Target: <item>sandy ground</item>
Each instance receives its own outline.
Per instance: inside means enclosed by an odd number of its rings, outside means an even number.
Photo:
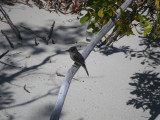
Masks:
[[[52,37],[55,41],[54,46],[51,42],[47,45],[37,37],[39,45],[35,47],[34,40],[35,36],[29,33],[23,29],[19,28],[22,34],[23,40],[23,45],[21,46],[17,43],[17,39],[13,32],[7,24],[0,22],[0,29],[5,31],[12,40],[16,48],[15,49],[11,49],[4,37],[0,32],[0,53],[2,53],[9,49],[10,51],[5,57],[0,60],[0,120],[49,120],[50,115],[56,101],[58,92],[59,89],[63,80],[63,77],[57,76],[56,72],[65,75],[67,71],[73,63],[68,54],[65,50],[72,46],[78,46],[81,53],[87,44],[86,39],[85,24],[81,25],[74,15],[65,15],[54,13],[50,13],[44,10],[40,10],[35,7],[31,8],[27,6],[21,5],[11,6],[2,6],[6,11],[15,25],[24,25],[35,31],[39,35],[46,36],[54,19],[55,25]],[[100,50],[96,48],[89,56],[86,61],[86,63],[90,76],[87,76],[83,68],[80,68],[74,77],[79,80],[72,80],[72,82],[65,101],[60,119],[61,120],[160,120],[159,111],[159,106],[156,108],[153,104],[158,104],[160,88],[153,87],[152,84],[160,85],[160,79],[158,74],[160,71],[160,64],[154,64],[154,60],[144,57],[140,51],[144,50],[144,46],[139,46],[140,43],[144,42],[144,39],[138,36],[135,31],[136,36],[124,37],[117,42],[115,42],[112,48]],[[145,112],[142,108],[149,107]],[[130,50],[134,50],[135,54],[129,52]],[[142,88],[137,88],[139,84]],[[25,90],[24,85],[26,88],[30,93]],[[152,89],[151,89],[147,86],[152,86]],[[154,96],[150,98],[147,96]],[[147,83],[149,80],[152,82]],[[5,65],[4,63],[8,64],[10,65]]]

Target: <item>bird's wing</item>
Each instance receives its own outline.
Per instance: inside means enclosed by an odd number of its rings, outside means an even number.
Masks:
[[[77,54],[73,56],[73,60],[77,63],[81,65],[85,64],[84,63],[84,59],[83,56],[79,53],[77,53]]]

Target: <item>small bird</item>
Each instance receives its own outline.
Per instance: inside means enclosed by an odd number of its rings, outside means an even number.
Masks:
[[[77,64],[82,66],[85,70],[88,76],[89,76],[89,74],[85,64],[85,61],[83,57],[78,51],[76,47],[74,47],[76,46],[72,47],[65,51],[68,51],[72,60]]]

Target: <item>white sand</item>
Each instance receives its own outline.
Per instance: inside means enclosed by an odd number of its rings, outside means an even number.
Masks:
[[[50,13],[44,10],[40,10],[36,7],[30,8],[23,5],[18,5],[11,7],[2,5],[15,25],[19,25],[22,24],[36,31],[38,34],[43,36],[47,34],[54,19],[56,23],[55,25],[53,37],[56,43],[47,45],[40,41],[38,46],[34,46],[34,36],[22,29],[22,37],[24,38],[23,46],[13,50],[10,49],[9,54],[0,60],[1,61],[21,67],[21,68],[6,66],[0,63],[0,91],[1,95],[0,102],[2,108],[0,111],[0,120],[49,120],[50,115],[56,101],[59,88],[64,77],[57,76],[56,72],[65,75],[67,71],[73,63],[69,57],[69,53],[63,52],[71,46],[76,45],[82,46],[80,52],[85,48],[86,44],[85,37],[86,39],[85,25],[81,25],[74,15],[65,15],[53,13]],[[79,81],[73,80],[67,95],[60,120],[148,120],[150,117],[149,110],[143,112],[143,109],[137,109],[130,105],[125,104],[132,98],[137,98],[129,93],[136,88],[129,85],[129,83],[133,82],[130,77],[131,77],[136,73],[141,73],[146,70],[154,70],[159,72],[160,68],[159,66],[155,69],[146,65],[140,65],[144,58],[132,58],[132,60],[122,52],[118,52],[107,56],[96,49],[89,56],[86,61],[86,65],[90,74],[88,78],[83,68],[79,69],[75,76]],[[114,47],[127,46],[135,50],[140,50],[144,48],[137,45],[141,39],[136,36],[131,36],[129,37],[124,37],[119,41],[114,44]],[[4,30],[13,40],[15,45],[16,37],[8,25],[0,22],[0,29]],[[1,33],[0,34],[0,53],[2,53],[10,47]],[[23,87],[25,85],[30,94],[26,92]],[[69,27],[71,26],[78,26],[77,28]],[[72,43],[78,42],[78,44],[74,44]],[[158,116],[156,120],[160,119]],[[3,103],[8,101],[8,103]]]

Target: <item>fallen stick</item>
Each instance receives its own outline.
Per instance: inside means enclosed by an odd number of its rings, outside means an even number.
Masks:
[[[19,26],[24,29],[32,34],[33,34],[37,37],[40,38],[45,42],[46,42],[47,45],[47,41],[45,37],[40,36],[32,30],[31,29],[21,25]]]
[[[55,42],[52,38],[52,44],[55,44]]]
[[[51,38],[53,32],[54,24],[55,26],[55,21],[53,21],[52,25],[49,32],[48,37],[47,44]],[[52,41],[54,41],[53,38]]]
[[[26,92],[30,93],[30,91],[26,89],[26,85],[25,83],[24,87],[23,87]]]
[[[61,74],[57,72],[56,71],[56,75],[61,77],[65,77],[66,76]],[[72,78],[75,80],[80,82],[81,81],[75,78]]]
[[[0,4],[0,10],[3,15],[12,29],[15,33],[18,39],[21,40],[22,40],[22,38],[18,29],[17,28],[12,22],[7,14],[4,10]]]
[[[0,61],[0,63],[11,67],[20,68],[24,68],[22,67],[21,67],[13,65]]]
[[[39,43],[37,41],[35,37],[35,44],[37,47]]]
[[[0,55],[0,59],[4,57],[9,51],[8,49],[7,51]]]
[[[10,41],[8,37],[2,29],[1,32],[5,37],[7,41],[11,47],[12,48],[14,48],[14,46],[12,42]]]
[[[0,21],[8,24],[6,21],[3,21],[3,17],[0,16]]]

